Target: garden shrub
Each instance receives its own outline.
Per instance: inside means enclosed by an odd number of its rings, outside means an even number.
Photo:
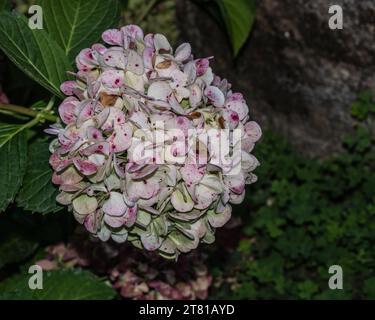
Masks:
[[[354,133],[347,136],[343,141],[344,152],[323,161],[307,158],[300,155],[284,140],[272,133],[266,133],[255,153],[262,165],[255,171],[260,178],[256,188],[250,187],[247,193],[247,202],[251,208],[240,208],[241,217],[244,221],[243,235],[225,267],[219,266],[214,268],[218,289],[214,290],[214,296],[221,298],[227,297],[243,299],[266,299],[273,298],[318,299],[375,298],[375,275],[374,271],[375,257],[373,246],[375,238],[375,170],[375,144],[370,130],[371,114],[375,104],[371,95],[366,93],[360,95],[358,100],[352,105],[352,115],[362,121],[353,129]],[[343,270],[343,290],[331,290],[328,286],[329,275],[328,270],[331,265],[340,265]]]

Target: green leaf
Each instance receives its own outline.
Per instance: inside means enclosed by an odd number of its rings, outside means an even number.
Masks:
[[[256,9],[255,0],[216,0],[220,8],[221,13],[225,23],[228,33],[231,39],[233,51],[236,56],[239,51],[246,41],[249,35],[253,25],[255,17],[255,13]]]
[[[9,264],[20,262],[28,257],[37,249],[38,243],[33,235],[27,227],[26,224],[16,223],[7,217],[11,216],[13,219],[13,216],[17,216],[18,212],[12,212],[12,215],[2,215],[0,221],[0,269]]]
[[[63,48],[65,53],[71,61],[74,61],[75,57],[82,49],[90,46],[94,43],[99,40],[103,31],[115,25],[119,22],[120,14],[120,8],[119,1],[115,0],[108,0],[104,1],[100,0],[39,0],[44,12],[44,20],[46,24],[48,32],[53,39]]]
[[[13,62],[24,72],[29,76],[54,94],[62,98],[64,98],[59,88],[61,83],[67,79],[66,72],[72,68],[62,48],[59,47],[54,40],[50,38],[46,31],[37,29],[33,30],[28,27],[28,23],[25,17],[16,13],[0,12],[0,47],[9,58]]]
[[[0,0],[0,11],[9,9],[10,7],[10,0]]]
[[[17,199],[17,204],[27,210],[44,214],[60,211],[62,207],[58,205],[55,200],[58,192],[57,188],[51,183],[52,174],[52,170],[49,164],[49,142],[41,140],[37,140],[30,145],[28,165],[23,185]]]
[[[7,279],[0,284],[0,300],[11,299],[17,299],[22,300],[26,299],[39,300],[109,300],[115,298],[116,291],[89,271],[78,269],[63,269],[46,272],[43,272],[43,289],[39,289],[31,290],[28,286],[28,282],[31,274],[20,274]]]
[[[0,212],[4,211],[11,201],[12,202],[21,185],[24,174],[25,173],[27,156],[27,139],[24,125],[16,125],[0,124],[0,199]]]

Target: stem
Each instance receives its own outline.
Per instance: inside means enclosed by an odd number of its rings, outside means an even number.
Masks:
[[[4,110],[0,108],[0,114],[3,114],[7,116],[10,116],[17,119],[25,121],[26,120],[28,120],[28,117],[24,115],[19,114],[5,110]]]
[[[52,114],[48,113],[47,112],[52,108],[54,100],[52,99],[51,99],[44,111],[43,110],[39,112],[22,106],[10,104],[0,104],[0,110],[3,110],[15,113],[26,115],[30,117],[36,118],[39,121],[43,119],[47,120],[51,122],[56,122],[58,118],[58,117]]]
[[[24,129],[33,127],[33,126],[38,124],[40,121],[40,119],[38,115],[37,117],[36,117],[27,123],[23,126],[24,128]]]
[[[47,105],[44,109],[44,111],[50,111],[52,108],[54,104],[55,100],[55,96],[52,96]]]
[[[38,112],[34,110],[21,106],[10,104],[0,104],[0,109],[26,115],[32,117],[36,117],[38,114]]]
[[[58,117],[52,114],[41,112],[37,114],[40,115],[42,119],[44,119],[51,122],[57,122],[58,118]]]
[[[140,24],[145,18],[156,4],[159,1],[157,0],[150,0],[150,1],[145,8],[138,19],[137,24]]]

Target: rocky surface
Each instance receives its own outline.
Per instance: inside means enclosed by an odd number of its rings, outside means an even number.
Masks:
[[[353,129],[349,109],[358,92],[368,89],[375,90],[375,0],[337,0],[333,1],[321,0],[259,0],[255,26],[248,42],[234,62],[232,57],[228,39],[208,15],[188,0],[177,0],[177,19],[181,33],[181,39],[191,42],[196,56],[216,56],[213,62],[215,73],[230,79],[237,91],[245,92],[255,120],[263,126],[279,132],[285,136],[306,154],[323,157],[339,150],[341,137]],[[328,26],[329,14],[328,9],[331,4],[338,4],[342,6],[344,15],[344,30],[331,30]]]

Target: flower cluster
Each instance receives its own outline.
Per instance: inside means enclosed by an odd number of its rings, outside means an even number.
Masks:
[[[61,122],[48,129],[48,133],[57,135],[50,148],[52,153],[50,163],[54,170],[53,181],[61,189],[56,201],[71,208],[77,221],[84,225],[88,231],[105,242],[110,238],[119,243],[129,241],[137,247],[157,252],[165,258],[176,258],[179,253],[195,249],[200,242],[213,243],[215,229],[224,225],[231,216],[231,204],[237,204],[243,201],[245,193],[245,184],[256,182],[256,177],[252,172],[259,163],[250,153],[261,134],[260,126],[249,120],[248,107],[242,95],[231,91],[231,85],[213,74],[210,64],[210,58],[194,59],[189,43],[182,44],[174,51],[165,36],[158,34],[144,34],[140,27],[129,25],[119,29],[106,30],[101,37],[107,45],[97,44],[80,52],[76,59],[78,72],[73,74],[77,80],[64,82],[61,86],[62,92],[68,96],[59,107]],[[214,141],[210,130],[225,138],[219,141],[227,141],[225,148]],[[200,133],[192,144],[191,130]],[[234,142],[234,130],[239,138]],[[161,141],[154,137],[163,136]]]

